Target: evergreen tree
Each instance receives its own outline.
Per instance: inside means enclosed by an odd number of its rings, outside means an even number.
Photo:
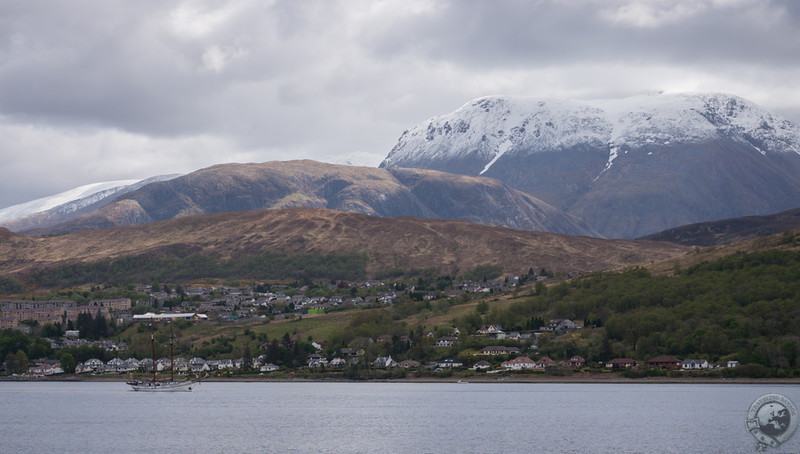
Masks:
[[[68,353],[62,353],[60,359],[61,366],[65,373],[74,373],[77,363],[75,359],[72,354]]]

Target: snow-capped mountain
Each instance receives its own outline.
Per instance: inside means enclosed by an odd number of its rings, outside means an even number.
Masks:
[[[5,208],[0,210],[0,224],[13,230],[21,230],[52,225],[70,219],[72,215],[89,208],[96,208],[118,196],[134,190],[153,182],[169,180],[181,175],[173,174],[135,180],[122,180],[89,184],[72,189],[61,193]]]
[[[49,210],[64,205],[73,205],[82,200],[91,199],[98,200],[111,194],[129,185],[134,184],[141,180],[120,180],[115,181],[95,183],[82,186],[50,196],[11,206],[0,210],[0,222],[8,221],[16,219]]]
[[[766,214],[800,206],[800,128],[795,124],[770,113],[741,98],[724,94],[656,94],[615,100],[573,101],[518,97],[485,97],[470,102],[451,114],[435,117],[404,132],[380,167],[412,167],[494,177],[584,219],[592,227],[609,237],[634,237],[693,222],[755,214]]]

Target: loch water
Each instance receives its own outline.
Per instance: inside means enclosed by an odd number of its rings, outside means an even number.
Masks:
[[[136,393],[121,382],[0,382],[0,445],[5,453],[129,453],[150,452],[193,453],[567,453],[756,453],[756,441],[744,426],[749,406],[760,396],[778,392],[800,405],[800,385],[691,384],[483,383],[452,383],[204,382],[191,393]],[[769,448],[767,452],[784,453],[800,452],[800,432],[777,449]]]

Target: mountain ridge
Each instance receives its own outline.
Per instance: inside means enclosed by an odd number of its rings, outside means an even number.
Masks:
[[[800,208],[763,216],[751,216],[708,222],[692,224],[678,227],[647,236],[639,239],[658,241],[666,241],[689,246],[696,246],[709,247],[741,242],[778,234],[800,228]]]
[[[368,256],[368,273],[392,269],[418,269],[433,268],[442,273],[462,272],[482,264],[495,264],[510,272],[524,272],[533,267],[569,272],[586,272],[652,262],[684,254],[691,248],[670,243],[633,240],[608,240],[543,232],[525,231],[453,220],[408,217],[388,218],[316,208],[288,208],[282,209],[241,211],[188,216],[142,225],[83,231],[51,237],[25,237],[0,228],[0,274],[15,274],[66,264],[88,262],[131,255],[162,254],[178,249],[211,255],[222,259],[241,258],[275,252],[297,254],[362,253]]]
[[[304,160],[300,161],[275,161],[257,164],[218,164],[177,178],[152,183],[118,197],[112,202],[79,218],[46,228],[30,230],[24,233],[36,235],[49,235],[124,225],[135,225],[193,215],[253,209],[275,209],[293,207],[323,208],[389,217],[407,216],[452,219],[531,230],[552,231],[577,235],[600,236],[579,220],[527,194],[514,190],[498,180],[416,169],[384,169],[336,165]]]

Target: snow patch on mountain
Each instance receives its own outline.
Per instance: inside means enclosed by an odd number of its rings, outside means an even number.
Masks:
[[[384,155],[375,153],[360,151],[355,151],[353,152],[334,155],[330,155],[320,158],[320,161],[325,163],[354,166],[377,167],[383,159]]]
[[[506,140],[499,145],[497,154],[492,159],[484,168],[479,174],[482,175],[507,151],[511,148],[512,144],[511,140]]]
[[[614,161],[619,155],[619,148],[613,144],[609,144],[609,156],[606,164],[603,170],[593,180],[593,182],[597,180],[601,175],[612,167]],[[652,153],[647,153],[650,154]]]

